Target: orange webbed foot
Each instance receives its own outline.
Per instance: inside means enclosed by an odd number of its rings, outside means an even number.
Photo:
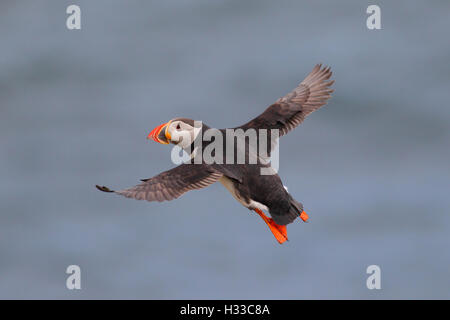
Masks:
[[[308,214],[304,211],[302,211],[300,215],[300,217],[304,222],[308,222],[307,221],[309,218]]]
[[[254,209],[261,217],[266,223],[278,242],[281,244],[288,240],[287,233],[287,229],[285,225],[279,225],[274,222],[272,218],[267,217],[262,211],[258,209]]]

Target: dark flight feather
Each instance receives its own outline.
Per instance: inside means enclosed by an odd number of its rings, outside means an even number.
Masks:
[[[127,189],[116,191],[110,189],[104,186],[95,186],[100,190],[106,192],[112,192],[129,198],[133,198],[138,200],[159,201],[173,200],[190,190],[199,189],[203,188],[217,181],[223,174],[209,166],[201,164],[182,164],[182,165],[161,173],[153,178],[148,179],[144,179],[142,183]]]
[[[282,136],[298,126],[309,114],[325,105],[330,96],[333,91],[330,87],[335,81],[329,81],[332,74],[329,67],[323,67],[320,64],[315,66],[311,72],[294,90],[278,100],[270,106],[260,115],[242,126],[244,130],[252,128],[255,129],[279,129],[279,135]]]

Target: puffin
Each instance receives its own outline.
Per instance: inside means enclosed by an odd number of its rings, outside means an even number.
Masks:
[[[261,217],[280,245],[288,240],[286,226],[299,218],[304,222],[308,222],[309,216],[303,209],[303,204],[294,199],[271,164],[271,153],[275,150],[279,137],[283,136],[298,126],[309,114],[325,105],[331,96],[334,80],[330,80],[332,75],[331,68],[317,64],[301,83],[291,92],[280,98],[257,117],[238,127],[225,129],[214,129],[214,132],[228,137],[226,132],[240,130],[245,133],[253,130],[266,134],[254,135],[256,139],[250,139],[251,135],[232,136],[232,139],[205,138],[205,134],[213,129],[204,123],[187,118],[174,118],[154,128],[147,137],[161,144],[178,146],[187,156],[179,165],[148,179],[142,179],[140,183],[133,187],[115,191],[105,186],[95,185],[98,190],[139,200],[156,201],[160,202],[174,200],[190,190],[202,189],[216,182],[220,182],[238,202]],[[213,161],[197,157],[214,143],[223,148],[222,152],[212,151]],[[236,161],[240,157],[244,161]]]

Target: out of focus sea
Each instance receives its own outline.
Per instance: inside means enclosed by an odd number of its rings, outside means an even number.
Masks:
[[[367,30],[366,23],[368,1],[156,1],[80,0],[82,29],[70,31],[66,27],[66,8],[72,1],[1,1],[0,10],[0,298],[86,298],[211,299],[450,298],[450,199],[449,194],[450,132],[450,1],[377,1],[382,13],[382,30]],[[319,62],[332,66],[335,92],[328,105],[310,116],[299,128],[280,140],[280,175],[294,197],[303,203],[312,221],[307,224],[296,222],[288,227],[290,241],[280,247],[261,219],[237,203],[220,184],[189,193],[170,203],[147,203],[104,194],[94,188],[95,183],[123,189],[171,167],[169,148],[146,140],[147,133],[157,125],[179,115],[203,121],[214,128],[233,127],[248,121],[290,90]],[[82,290],[66,289],[67,265],[80,265],[82,273]],[[370,265],[380,265],[382,290],[366,289],[366,268]]]

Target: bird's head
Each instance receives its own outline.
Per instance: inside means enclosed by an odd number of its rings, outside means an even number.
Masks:
[[[179,146],[184,149],[192,144],[201,130],[203,126],[197,125],[194,120],[186,118],[175,118],[166,123],[162,124],[155,128],[151,131],[147,138],[152,139],[157,142],[163,144],[167,144],[171,143]]]

